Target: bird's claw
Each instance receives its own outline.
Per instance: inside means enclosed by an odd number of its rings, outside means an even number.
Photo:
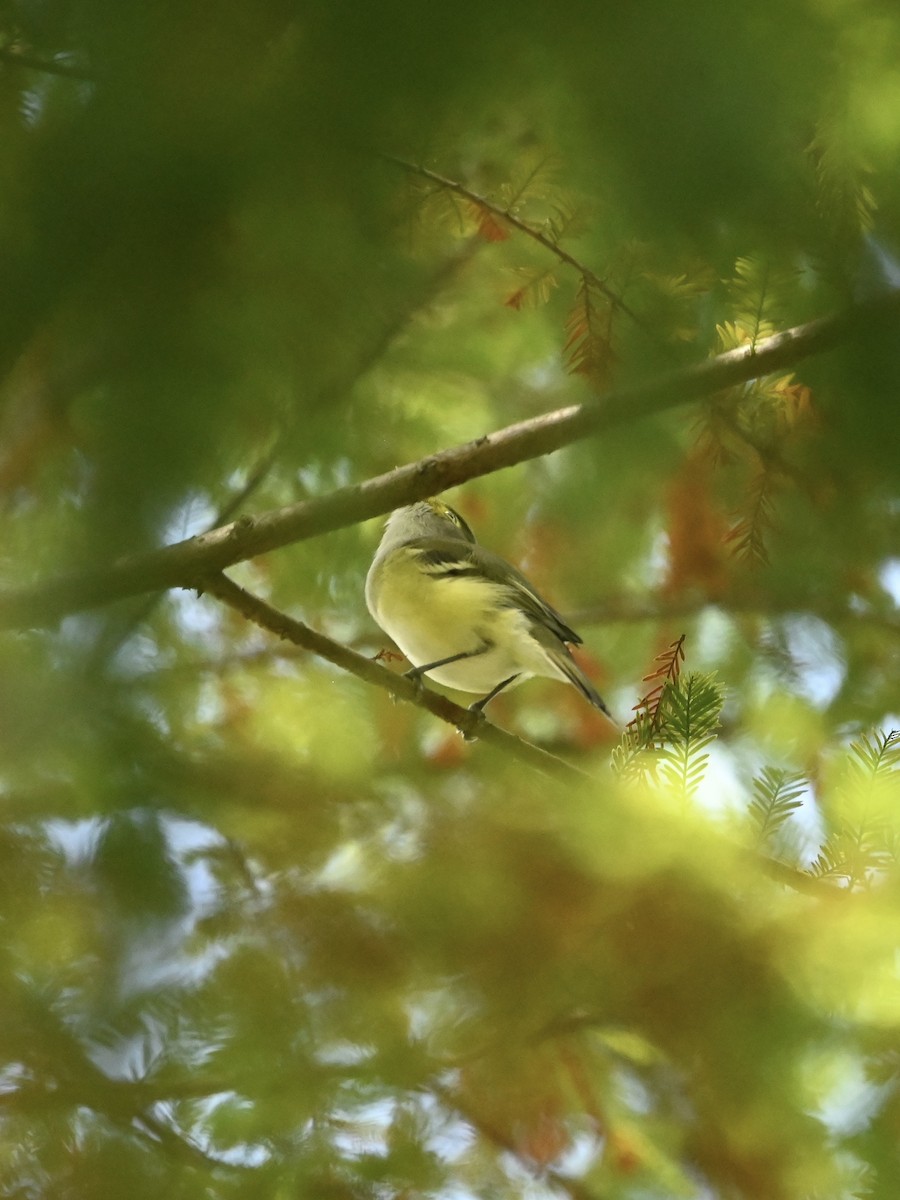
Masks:
[[[421,671],[417,668],[412,668],[405,672],[403,677],[411,682],[414,686],[417,698],[420,698],[425,689]]]
[[[478,701],[474,704],[468,707],[468,712],[474,717],[474,724],[468,729],[460,730],[465,741],[470,743],[478,740],[478,734],[476,731],[485,723],[486,719],[483,708]]]

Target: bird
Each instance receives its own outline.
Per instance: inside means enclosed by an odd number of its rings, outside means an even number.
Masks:
[[[436,497],[399,507],[390,515],[365,581],[366,606],[375,621],[393,640],[413,666],[406,674],[420,684],[423,676],[454,689],[483,696],[469,707],[479,714],[496,695],[537,675],[567,682],[616,725],[609,708],[572,657],[568,646],[581,644],[582,639],[544,599],[517,567],[478,543],[467,521],[454,509]]]

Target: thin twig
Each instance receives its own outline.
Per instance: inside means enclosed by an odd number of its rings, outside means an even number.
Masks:
[[[364,680],[388,691],[395,697],[415,704],[455,727],[465,738],[483,741],[518,759],[551,775],[564,775],[581,779],[591,778],[586,773],[563,760],[489,723],[480,715],[387,669],[376,662],[332,640],[272,606],[220,573],[206,580],[202,590],[227,604],[264,629],[307,650]]]
[[[783,861],[750,849],[740,848],[740,853],[751,866],[758,866],[764,874],[775,881],[800,892],[830,900],[841,899],[850,893],[846,890],[832,885],[806,871]]]
[[[604,395],[597,401],[567,407],[526,420],[352,486],[262,514],[258,518],[244,517],[210,532],[142,554],[127,556],[104,568],[40,583],[0,596],[0,627],[31,628],[54,623],[63,615],[149,591],[198,585],[204,578],[238,562],[300,540],[336,530],[385,513],[397,507],[442,492],[461,483],[546,454],[603,431],[653,415],[743,381],[765,375],[832,348],[881,320],[892,330],[900,304],[899,289],[846,310],[779,333],[752,347],[737,347],[713,358]]]
[[[605,281],[538,228],[512,213],[509,208],[498,205],[486,197],[458,182],[433,171],[426,167],[392,155],[385,155],[386,160],[413,174],[418,175],[486,210],[530,238],[554,255],[558,260],[571,267],[609,299],[613,306],[619,309],[641,328],[646,328],[645,323]]]
[[[575,629],[595,625],[648,623],[696,616],[714,607],[727,615],[772,619],[784,616],[810,614],[834,624],[877,628],[900,637],[900,619],[884,614],[826,605],[805,597],[783,600],[698,596],[671,600],[649,597],[622,596],[610,598],[577,610],[568,610],[562,614],[566,622]],[[302,658],[303,648],[267,645],[249,650],[236,650],[223,654],[153,665],[129,677],[128,684],[162,676],[208,673],[218,675],[233,668],[249,668],[260,664]],[[360,644],[369,644],[370,639],[360,639]]]
[[[661,622],[667,620],[695,616],[711,608],[716,608],[728,615],[756,616],[769,619],[796,614],[809,614],[834,624],[867,625],[900,636],[900,620],[886,613],[860,611],[800,595],[783,599],[770,596],[764,598],[693,595],[686,598],[669,599],[657,597],[612,597],[565,614],[566,621],[576,628],[617,623]]]
[[[105,664],[109,662],[136,629],[147,621],[161,599],[162,593],[157,592],[144,597],[143,601],[120,624],[107,626],[97,643],[91,659],[91,670],[98,674]],[[208,532],[220,526],[229,520],[263,483],[277,460],[281,447],[280,436],[258,461],[245,482],[222,506],[207,527]]]
[[[9,47],[2,47],[0,51],[0,61],[26,69],[53,75],[71,78],[85,82],[92,82],[96,81],[96,76],[83,69],[64,62],[53,60],[40,59],[26,52],[16,50]]]
[[[472,1105],[456,1092],[440,1084],[431,1084],[431,1090],[444,1105],[454,1111],[471,1125],[475,1132],[496,1148],[509,1154],[532,1175],[550,1184],[573,1200],[599,1200],[597,1194],[577,1179],[564,1175],[550,1168],[537,1166],[516,1144],[513,1138],[481,1113],[477,1112]]]
[[[418,299],[388,322],[369,346],[364,349],[349,377],[321,390],[315,405],[325,408],[335,403],[375,366],[424,306],[432,302],[434,298],[476,252],[474,245],[461,254],[448,258],[430,278]],[[243,484],[223,505],[206,528],[207,534],[228,522],[264,483],[282,454],[295,423],[282,426]],[[159,601],[161,593],[152,594],[116,628],[110,626],[98,643],[93,658],[93,667],[95,671],[112,657],[137,627],[145,623]]]

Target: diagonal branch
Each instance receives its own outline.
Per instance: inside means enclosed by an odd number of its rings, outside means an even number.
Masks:
[[[605,281],[564,249],[555,241],[541,230],[511,212],[509,208],[498,205],[486,197],[451,179],[433,171],[422,165],[418,165],[392,155],[385,155],[386,159],[412,174],[416,174],[469,201],[477,207],[485,210],[532,239],[563,263],[571,267],[609,299],[614,308],[618,308],[627,315],[639,326],[644,328],[644,322]]]
[[[658,594],[642,597],[624,595],[607,597],[598,602],[565,614],[567,622],[574,628],[622,623],[659,622],[677,618],[694,617],[711,608],[717,608],[729,616],[747,615],[771,619],[796,614],[810,613],[834,625],[869,626],[900,636],[900,619],[892,613],[875,609],[858,609],[845,604],[831,602],[819,595],[798,593],[789,596],[717,594],[696,593],[672,599]]]
[[[316,403],[324,407],[338,398],[375,365],[423,307],[432,301],[446,283],[476,253],[477,247],[472,246],[465,253],[448,258],[430,278],[417,301],[387,322],[372,343],[366,347],[342,383],[335,383],[320,392]],[[208,533],[231,520],[266,479],[283,453],[289,437],[298,422],[285,422],[267,450],[260,458],[243,485],[219,510],[207,528]],[[162,594],[155,591],[118,628],[110,627],[98,642],[94,656],[95,664],[111,658],[133,629],[145,621]]]
[[[264,629],[307,650],[366,681],[387,690],[395,697],[415,704],[455,727],[464,737],[484,741],[517,759],[550,774],[586,778],[586,773],[559,758],[489,723],[481,716],[439,694],[418,686],[410,680],[389,670],[378,663],[338,643],[282,612],[220,573],[207,579],[202,586],[203,591],[216,597]]]
[[[404,504],[439,493],[464,482],[548,453],[608,429],[659,413],[686,402],[781,369],[828,350],[882,322],[892,330],[900,307],[900,290],[895,290],[841,312],[788,329],[752,346],[739,347],[702,362],[606,394],[595,401],[563,408],[513,425],[355,485],[250,518],[245,517],[207,533],[144,554],[128,556],[102,569],[52,580],[0,595],[0,627],[30,628],[53,623],[67,613],[105,604],[127,596],[173,587],[193,587],[230,565],[295,542],[376,517]]]
[[[97,79],[95,75],[81,68],[62,60],[50,59],[41,59],[25,51],[20,51],[7,46],[0,48],[0,62],[43,73],[72,78],[80,81],[93,82]]]
[[[598,1200],[596,1193],[574,1175],[564,1174],[550,1167],[539,1167],[517,1145],[514,1138],[479,1111],[456,1090],[452,1090],[445,1085],[435,1082],[431,1087],[432,1093],[449,1109],[459,1114],[480,1137],[497,1149],[514,1157],[521,1168],[525,1169],[530,1175],[550,1184],[561,1194],[572,1200]]]

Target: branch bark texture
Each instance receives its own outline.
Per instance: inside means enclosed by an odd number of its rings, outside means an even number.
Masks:
[[[213,575],[234,564],[300,540],[313,537],[387,513],[396,507],[436,494],[470,480],[552,452],[574,442],[793,365],[813,355],[827,351],[881,321],[894,322],[900,310],[900,291],[894,291],[836,314],[785,330],[752,346],[738,348],[702,362],[604,395],[588,403],[570,406],[517,423],[467,443],[437,453],[361,483],[252,517],[246,516],[201,535],[142,554],[125,557],[102,569],[50,580],[0,595],[0,627],[26,628],[52,624],[68,613],[103,605],[126,597],[174,587],[201,587]]]
[[[483,717],[441,695],[423,687],[340,644],[277,609],[240,586],[222,573],[207,579],[203,590],[225,603],[262,628],[311,652],[355,676],[386,690],[396,699],[410,701],[456,728],[465,737],[485,742],[520,761],[551,775],[583,779],[588,777],[585,772],[550,753],[491,724]]]

